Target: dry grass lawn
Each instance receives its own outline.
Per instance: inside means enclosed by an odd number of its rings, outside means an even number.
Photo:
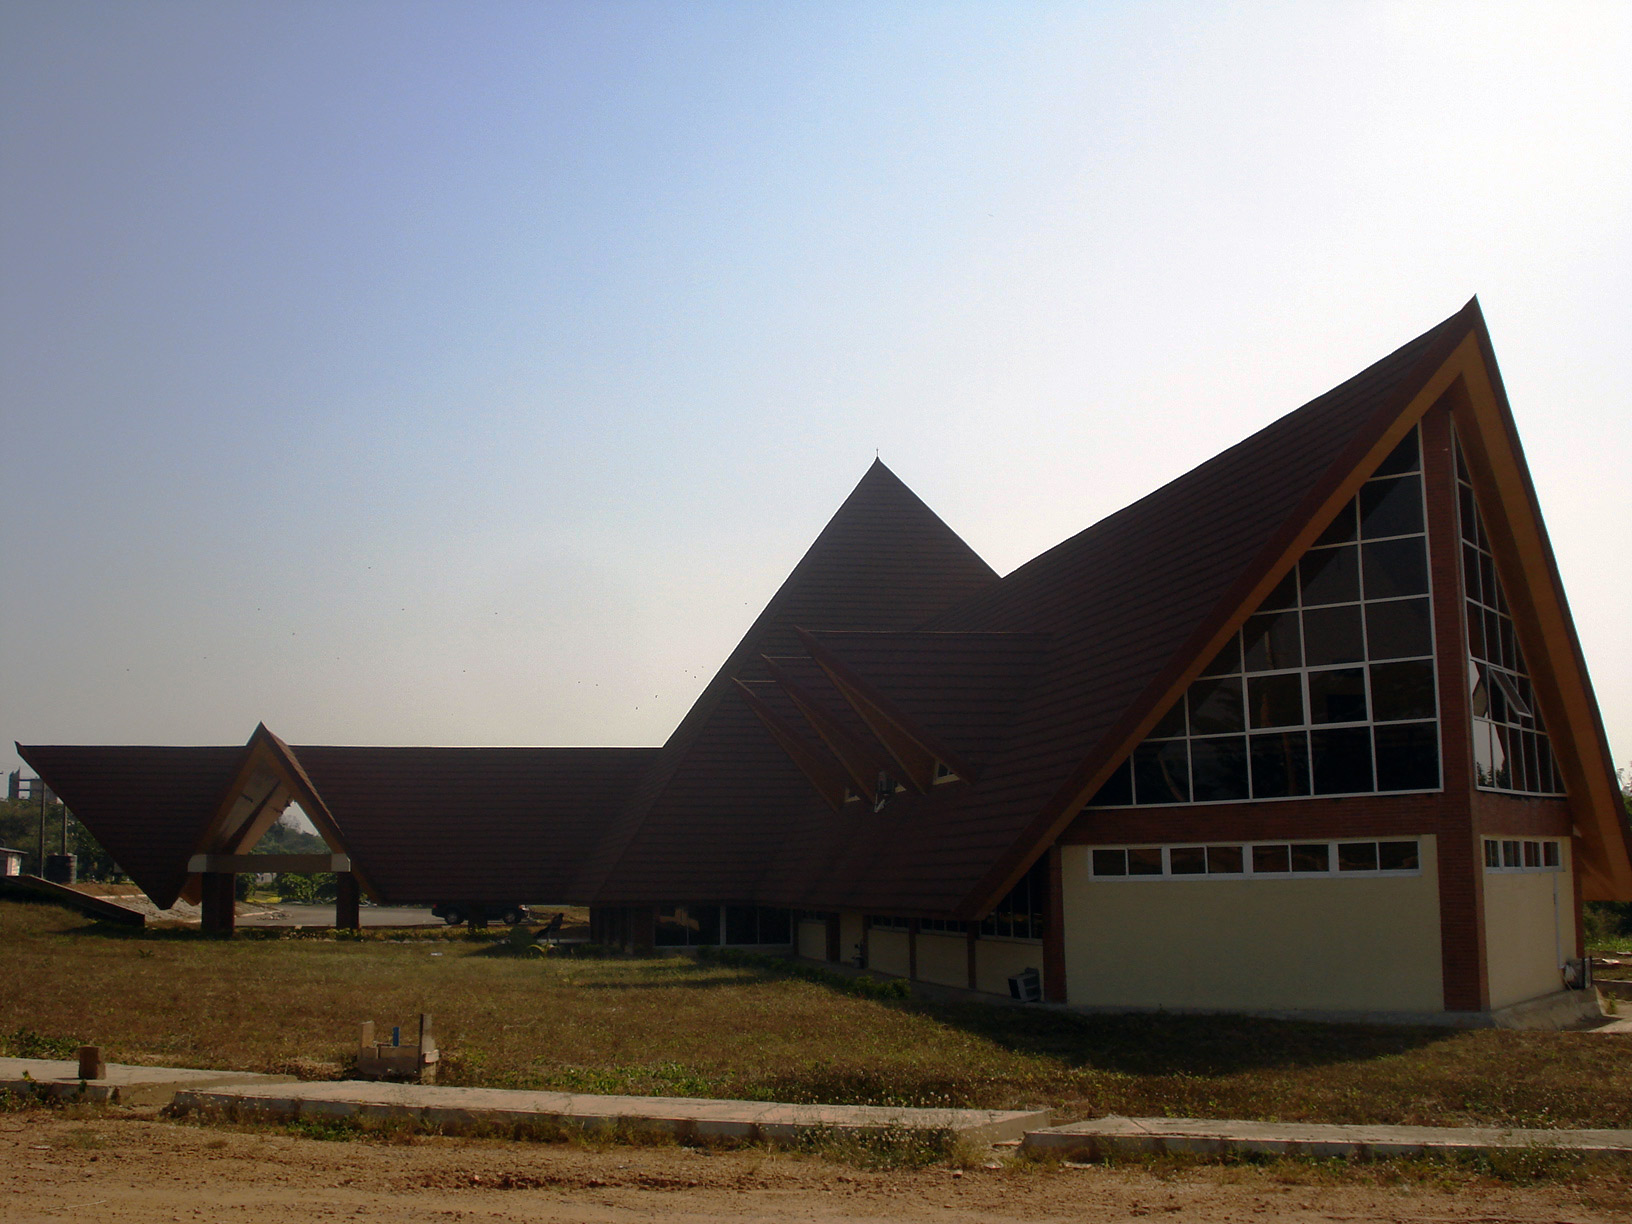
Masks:
[[[34,1054],[83,1042],[100,1044],[110,1061],[341,1076],[348,1067],[361,1020],[408,1026],[421,1010],[435,1014],[445,1083],[776,1100],[985,1106],[1050,1105],[1073,1117],[1121,1114],[1451,1125],[1632,1127],[1632,1037],[1299,1024],[1239,1018],[1070,1016],[1048,1011],[871,1000],[768,971],[674,958],[593,960],[501,956],[485,941],[341,942],[296,939],[219,941],[182,933],[119,934],[51,906],[0,901],[0,1054]]]

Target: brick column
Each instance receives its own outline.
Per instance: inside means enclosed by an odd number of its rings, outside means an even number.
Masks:
[[[337,929],[355,931],[360,930],[360,890],[355,876],[349,872],[341,872],[336,875],[336,907],[335,925]]]
[[[1475,769],[1472,751],[1467,632],[1460,568],[1460,534],[1457,511],[1456,476],[1451,438],[1451,407],[1467,393],[1458,383],[1424,416],[1421,427],[1439,703],[1443,791],[1437,830],[1443,997],[1446,1011],[1484,1011],[1489,1005],[1483,902],[1483,858],[1473,807]]]
[[[201,928],[204,933],[232,936],[235,929],[235,877],[234,873],[206,872],[201,875]]]

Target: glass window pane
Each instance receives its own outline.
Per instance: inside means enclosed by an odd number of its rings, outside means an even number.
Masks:
[[[1308,795],[1310,791],[1308,749],[1306,732],[1253,735],[1250,742],[1252,786],[1254,798],[1271,798]]]
[[[1543,865],[1547,867],[1559,867],[1560,861],[1559,844],[1554,841],[1543,842]]]
[[[1097,876],[1125,876],[1127,872],[1127,851],[1120,849],[1095,849],[1092,853],[1092,873]]]
[[[1336,794],[1372,791],[1373,785],[1370,730],[1365,727],[1316,730],[1310,733],[1312,788],[1315,794]]]
[[[1468,625],[1470,654],[1481,659],[1488,658],[1485,648],[1483,612],[1476,606],[1468,604],[1466,608],[1466,620]]]
[[[1464,543],[1462,547],[1462,563],[1466,597],[1470,599],[1481,600],[1479,554],[1471,545]]]
[[[1245,726],[1242,681],[1237,677],[1201,679],[1192,684],[1188,692],[1188,698],[1192,733],[1198,735],[1216,734],[1243,730]]]
[[[1493,839],[1484,839],[1484,859],[1486,868],[1499,868],[1501,864],[1500,843]]]
[[[1089,806],[1123,806],[1133,803],[1131,761],[1125,760],[1114,771],[1090,801]]]
[[[1160,742],[1147,742],[1135,750],[1134,759],[1135,799],[1139,805],[1179,802],[1187,802],[1189,798],[1188,766],[1185,740]]]
[[[1364,486],[1360,493],[1361,529],[1362,539],[1422,533],[1423,521],[1420,478],[1413,475],[1388,480],[1374,481]]]
[[[1428,655],[1432,653],[1431,613],[1429,600],[1420,598],[1366,604],[1365,611],[1369,657],[1374,660]]]
[[[1488,722],[1479,718],[1474,718],[1472,728],[1473,745],[1477,784],[1484,786],[1495,786],[1499,763],[1497,757],[1500,751],[1491,733],[1492,729]]]
[[[695,921],[695,926],[691,942],[695,945],[717,946],[720,942],[720,907],[716,905],[689,907]]]
[[[1159,847],[1141,847],[1128,850],[1128,874],[1134,876],[1159,876],[1163,873],[1162,852]]]
[[[1356,604],[1306,610],[1303,614],[1304,641],[1306,665],[1313,666],[1360,661],[1366,658],[1361,606]]]
[[[1298,563],[1303,606],[1357,601],[1360,597],[1357,546],[1348,546],[1310,551]]]
[[[1373,716],[1376,721],[1382,722],[1435,717],[1434,664],[1428,660],[1373,664],[1370,669]]]
[[[1317,724],[1366,721],[1367,711],[1364,668],[1346,668],[1337,670],[1309,672],[1310,722]]]
[[[792,936],[791,911],[786,909],[764,908],[758,911],[759,929],[759,942],[763,944],[788,944],[793,942]]]
[[[1433,790],[1440,786],[1437,724],[1432,722],[1378,725],[1373,730],[1376,750],[1377,790],[1382,791]]]
[[[757,914],[754,907],[740,906],[725,906],[725,943],[730,944],[753,944],[759,942],[757,928]]]
[[[1417,430],[1414,425],[1397,446],[1382,462],[1374,472],[1374,477],[1416,471],[1420,469]]]
[[[1172,875],[1181,875],[1204,874],[1206,870],[1206,852],[1204,846],[1178,847],[1169,849],[1170,870]]]
[[[1379,870],[1416,870],[1419,866],[1418,843],[1414,840],[1408,841],[1387,841],[1379,843]]]
[[[1478,521],[1471,488],[1464,485],[1459,487],[1459,521],[1462,539],[1476,543],[1478,534],[1476,525]]]
[[[1249,798],[1248,783],[1247,746],[1245,736],[1191,740],[1191,761],[1194,801],[1199,803],[1244,799]]]
[[[1502,844],[1503,852],[1503,867],[1517,867],[1521,865],[1520,841],[1516,840],[1504,840]]]
[[[1291,870],[1291,848],[1288,844],[1254,845],[1252,852],[1253,870],[1255,874],[1285,873]]]
[[[1329,846],[1325,843],[1307,843],[1305,844],[1293,844],[1291,848],[1292,868],[1293,872],[1329,872]]]
[[[686,946],[688,942],[688,922],[685,907],[668,905],[659,908],[654,935],[654,943],[658,946]]]
[[[1249,618],[1243,630],[1246,669],[1249,673],[1301,666],[1299,615],[1296,611],[1281,612],[1255,615]]]
[[[1204,676],[1226,675],[1241,672],[1241,650],[1239,633],[1237,633],[1219,652],[1200,674]]]
[[[1211,845],[1206,848],[1208,874],[1242,874],[1244,870],[1244,861],[1243,848],[1239,845]]]
[[[1186,731],[1184,699],[1182,693],[1179,699],[1158,721],[1149,734],[1151,738],[1170,738],[1184,735]]]
[[[1250,677],[1248,690],[1250,721],[1253,728],[1302,725],[1304,721],[1302,676],[1295,673]]]
[[[1259,605],[1259,611],[1279,610],[1295,606],[1297,602],[1298,588],[1296,569],[1295,566],[1277,585]]]
[[[1376,842],[1340,843],[1338,847],[1338,871],[1374,871],[1378,869],[1378,848]]]
[[[1428,580],[1425,549],[1422,536],[1401,539],[1370,542],[1362,544],[1365,590],[1367,600],[1428,593]]]
[[[1351,542],[1357,538],[1358,513],[1358,498],[1349,500],[1322,534],[1316,539],[1311,547],[1319,547]]]
[[[1524,866],[1531,868],[1539,868],[1541,864],[1541,849],[1539,841],[1525,841],[1523,846],[1524,860]]]

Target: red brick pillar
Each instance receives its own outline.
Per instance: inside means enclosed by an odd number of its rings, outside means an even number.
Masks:
[[[1483,906],[1483,857],[1474,812],[1474,765],[1472,753],[1467,634],[1460,568],[1460,532],[1457,510],[1456,474],[1451,439],[1451,407],[1464,392],[1459,383],[1426,413],[1421,423],[1430,572],[1434,595],[1433,617],[1439,697],[1442,780],[1437,837],[1442,963],[1443,1005],[1447,1011],[1484,1011],[1489,1002]]]
[[[235,929],[235,877],[234,873],[204,872],[201,878],[201,901],[202,905],[201,928],[205,933],[231,936]]]
[[[337,929],[356,931],[360,929],[360,890],[355,876],[348,871],[336,874],[336,910],[335,925]]]

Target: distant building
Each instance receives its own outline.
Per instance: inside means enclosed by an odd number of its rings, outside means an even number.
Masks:
[[[0,847],[0,876],[15,877],[22,874],[22,866],[25,854],[23,851]]]

